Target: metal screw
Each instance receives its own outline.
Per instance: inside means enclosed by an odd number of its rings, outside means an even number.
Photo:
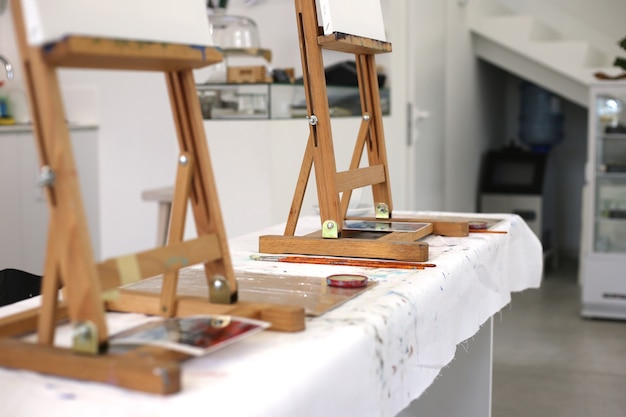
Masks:
[[[215,275],[210,279],[209,286],[209,301],[212,303],[227,304],[231,304],[232,296],[230,290],[230,286],[227,280],[224,276],[219,275]]]
[[[73,350],[82,353],[97,354],[99,349],[98,344],[97,328],[93,322],[86,321],[84,322],[79,322],[74,324],[73,329]]]
[[[338,238],[338,227],[337,222],[336,222],[332,220],[327,220],[323,222],[322,237],[325,238]]]
[[[179,158],[179,164],[184,166],[188,164],[189,160],[188,159],[185,155],[181,155]]]
[[[74,336],[77,338],[86,339],[90,339],[91,337],[91,333],[90,329],[86,324],[82,323],[77,325],[74,328]]]
[[[313,126],[317,124],[318,120],[318,118],[314,115],[310,116],[307,116],[307,118],[309,122],[309,124]]]
[[[379,203],[377,203],[376,208],[376,218],[389,218],[389,208],[387,204],[383,202]]]
[[[365,114],[364,116],[363,114],[363,119],[366,120],[366,121],[370,119],[370,115],[369,114]]]
[[[53,185],[53,184],[55,180],[55,175],[51,168],[47,165],[41,167],[40,172],[38,184],[41,187],[45,187]]]

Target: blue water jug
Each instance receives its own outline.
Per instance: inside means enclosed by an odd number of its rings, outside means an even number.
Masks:
[[[557,96],[530,82],[525,81],[520,84],[520,99],[521,101],[519,121],[519,136],[520,140],[535,150],[548,150],[551,146],[556,144],[562,140],[563,136],[563,122],[564,118],[561,108],[561,101]]]

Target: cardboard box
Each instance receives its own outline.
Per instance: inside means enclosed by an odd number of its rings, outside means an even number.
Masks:
[[[267,68],[264,66],[235,66],[227,68],[227,83],[260,83],[271,82],[272,80],[267,73]]]

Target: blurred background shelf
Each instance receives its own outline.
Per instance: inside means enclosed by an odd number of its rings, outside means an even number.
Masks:
[[[197,84],[197,88],[204,119],[285,119],[305,117],[307,115],[304,91],[304,86],[300,84],[264,83],[207,83]],[[348,86],[328,86],[328,94],[331,116],[339,117],[361,116],[360,98],[358,87]],[[390,96],[389,89],[382,87],[380,99],[384,116],[388,115],[390,108]]]

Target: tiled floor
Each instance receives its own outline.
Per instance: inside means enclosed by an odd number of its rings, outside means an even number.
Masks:
[[[540,417],[626,417],[626,321],[586,320],[579,316],[580,292],[577,282],[577,262],[570,260],[562,259],[557,269],[547,273],[541,288],[514,294],[511,304],[503,309],[494,319],[493,417],[535,416]]]

